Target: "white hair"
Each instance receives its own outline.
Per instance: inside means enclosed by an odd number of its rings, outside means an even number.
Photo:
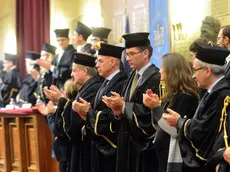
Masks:
[[[211,64],[207,63],[200,60],[199,59],[200,65],[200,67],[203,67],[210,66],[212,73],[217,76],[223,76],[225,73],[226,66],[225,65],[219,66],[221,65]]]

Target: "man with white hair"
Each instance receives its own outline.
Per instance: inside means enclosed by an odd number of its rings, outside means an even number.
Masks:
[[[176,127],[178,131],[180,148],[181,148],[181,153],[183,160],[186,165],[191,166],[194,170],[192,171],[215,171],[215,166],[210,165],[209,161],[213,156],[222,146],[223,141],[215,142],[216,138],[219,134],[218,130],[219,130],[220,121],[223,107],[224,107],[224,100],[227,95],[230,95],[230,85],[226,79],[224,75],[225,71],[225,61],[226,57],[230,54],[230,51],[223,48],[217,46],[213,46],[206,44],[197,43],[198,49],[196,57],[193,63],[193,77],[197,82],[199,89],[200,87],[208,90],[202,98],[198,107],[194,115],[193,119],[189,119],[183,118],[177,113],[171,109],[167,109],[167,113],[164,115],[164,119],[172,126]]]

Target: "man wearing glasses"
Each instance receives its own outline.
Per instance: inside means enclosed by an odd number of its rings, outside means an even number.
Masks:
[[[194,115],[193,119],[181,118],[181,115],[170,109],[167,109],[167,113],[162,117],[167,121],[169,125],[176,127],[178,131],[179,141],[181,152],[182,157],[184,162],[190,165],[194,170],[192,171],[205,171],[210,172],[215,170],[216,165],[220,162],[223,157],[223,152],[220,159],[216,159],[213,161],[209,161],[214,157],[219,154],[219,150],[224,147],[224,140],[222,136],[223,129],[219,131],[221,123],[221,118],[222,110],[224,106],[224,100],[227,95],[230,95],[230,86],[224,75],[225,69],[225,61],[226,57],[230,54],[230,51],[223,48],[217,46],[213,46],[206,44],[197,43],[198,49],[195,59],[193,63],[193,76],[197,83],[199,88],[207,89],[207,91],[201,100],[199,105]]]
[[[116,131],[118,132],[117,158],[116,162],[117,172],[123,171],[128,172],[147,172],[158,171],[158,167],[157,156],[154,149],[152,143],[155,131],[151,124],[151,114],[150,109],[143,105],[142,98],[147,89],[152,89],[153,92],[158,93],[160,78],[159,69],[155,65],[150,63],[150,59],[153,50],[150,44],[150,40],[148,39],[149,33],[144,32],[142,33],[133,33],[124,35],[126,50],[126,58],[133,71],[124,87],[123,98],[117,93],[112,92],[113,96],[109,97],[104,96],[103,99],[107,106],[111,108],[116,118],[115,122],[117,127]]]
[[[230,50],[230,25],[229,25],[222,27],[219,32],[217,39],[217,45],[219,45],[219,46],[227,49]],[[230,62],[230,57],[229,55],[226,59],[227,62],[225,74],[226,78],[228,78],[229,80],[230,76],[230,65],[229,60]]]

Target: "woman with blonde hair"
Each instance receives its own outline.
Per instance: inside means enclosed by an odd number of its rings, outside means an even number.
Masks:
[[[169,53],[162,56],[162,64],[160,69],[161,77],[161,81],[165,82],[166,90],[167,90],[163,97],[161,107],[160,104],[160,99],[158,95],[153,93],[151,90],[147,90],[143,97],[143,103],[148,107],[152,109],[152,124],[157,129],[155,137],[154,142],[158,156],[159,164],[159,172],[180,172],[184,171],[188,172],[191,171],[190,167],[186,164],[183,163],[178,143],[178,138],[176,129],[174,127],[170,127],[167,123],[162,117],[166,109],[169,107],[182,114],[184,118],[191,118],[195,111],[199,100],[197,90],[197,86],[195,81],[192,77],[192,72],[191,68],[185,58],[181,55],[177,53]]]

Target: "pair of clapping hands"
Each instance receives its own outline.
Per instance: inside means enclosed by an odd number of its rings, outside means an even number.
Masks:
[[[160,99],[158,95],[154,93],[153,93],[151,89],[148,89],[144,95],[143,93],[143,101],[144,105],[151,109],[154,109],[158,107],[159,105],[160,107]],[[169,125],[175,127],[177,126],[177,122],[180,117],[180,115],[176,112],[169,108],[167,108],[167,113],[164,113],[162,117],[163,117],[165,121],[166,120]]]
[[[44,103],[40,103],[36,104],[36,106],[41,114],[44,115],[51,114],[49,113],[54,113],[55,111],[55,107],[54,103],[58,103],[58,102],[61,97],[65,97],[65,92],[61,90],[59,90],[56,86],[52,85],[52,87],[51,85],[49,90],[47,87],[43,88],[45,94],[48,99],[50,100],[46,106]]]

